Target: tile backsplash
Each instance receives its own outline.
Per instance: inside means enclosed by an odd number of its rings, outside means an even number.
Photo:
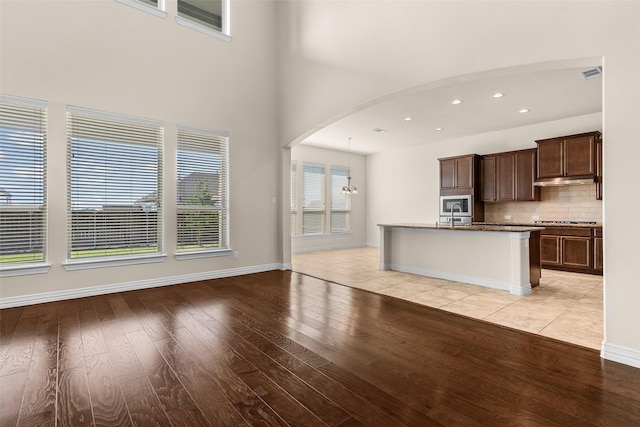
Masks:
[[[586,185],[577,185],[541,187],[541,200],[533,202],[515,202],[485,203],[485,222],[516,223],[529,223],[533,222],[532,216],[537,215],[540,220],[570,220],[602,222],[602,200],[596,200],[596,184],[588,184]],[[504,219],[505,214],[512,217],[508,220]]]

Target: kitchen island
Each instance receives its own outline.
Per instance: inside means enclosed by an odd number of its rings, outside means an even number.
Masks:
[[[539,284],[540,272],[540,227],[478,225],[449,227],[436,224],[378,224],[380,231],[380,270],[393,270],[466,283],[508,291],[515,295],[528,295],[532,288]]]

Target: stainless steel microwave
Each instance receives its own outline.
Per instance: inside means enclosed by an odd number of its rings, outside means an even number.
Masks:
[[[472,217],[473,203],[471,195],[457,195],[455,196],[440,196],[440,217],[451,217],[453,212],[453,217]]]

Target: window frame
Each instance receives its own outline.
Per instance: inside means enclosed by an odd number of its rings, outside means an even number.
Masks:
[[[165,0],[158,0],[156,7],[148,3],[141,0],[115,0],[120,3],[151,14],[162,18],[166,18],[167,14],[165,7]]]
[[[290,227],[291,233],[291,237],[298,237],[298,187],[297,164],[296,160],[291,161],[290,178],[290,220],[291,222]]]
[[[330,182],[329,188],[330,194],[329,219],[329,231],[331,235],[339,235],[350,234],[352,233],[351,220],[351,197],[341,192],[342,188],[347,185],[347,177],[350,176],[350,166],[331,165],[329,178]],[[346,218],[345,220],[347,225],[345,229],[343,230],[334,231],[333,216],[334,213],[344,213]],[[334,208],[334,197],[344,197],[344,208]],[[334,174],[334,171],[338,171],[344,173],[344,181],[340,181],[337,186],[334,186],[335,177],[342,177],[342,174]],[[335,194],[334,191],[338,191]]]
[[[177,9],[176,10],[176,21],[178,24],[191,29],[214,37],[226,42],[230,42],[232,39],[230,29],[230,0],[220,0],[221,4],[221,18],[222,24],[220,30],[213,28],[191,18],[180,15],[179,8],[180,0],[176,0]]]
[[[103,267],[161,262],[167,258],[164,253],[163,200],[163,185],[164,167],[163,162],[164,152],[164,123],[160,121],[135,117],[71,106],[67,106],[67,113],[67,219],[67,249],[66,260],[63,265],[66,271]],[[84,144],[90,148],[95,142],[95,146],[110,144],[129,144],[133,150],[142,147],[155,149],[156,178],[150,185],[156,188],[155,219],[156,233],[146,234],[147,238],[154,235],[157,240],[157,250],[148,252],[136,253],[131,246],[129,254],[101,255],[82,257],[72,257],[72,252],[80,249],[73,244],[73,233],[78,231],[73,227],[73,203],[77,200],[74,196],[72,157],[75,149]],[[123,193],[105,191],[105,195],[112,197]],[[120,139],[132,138],[136,143],[123,143]],[[137,132],[142,132],[148,138],[139,143],[140,136]],[[123,154],[116,150],[109,152],[126,158],[126,152]],[[101,209],[94,212],[107,212],[103,207],[108,204],[105,199]],[[103,159],[97,156],[87,158],[95,161]],[[118,231],[117,227],[105,229],[112,232]],[[143,213],[148,211],[140,204],[140,208]],[[79,175],[80,178],[85,177],[90,178],[90,175]],[[109,126],[116,130],[110,133]],[[104,247],[105,253],[109,249]],[[142,179],[136,182],[143,183]]]
[[[15,108],[38,109],[32,114],[22,115],[17,119],[13,119],[6,124],[17,126],[22,130],[31,130],[31,127],[40,129],[39,138],[39,149],[41,153],[41,162],[35,166],[41,169],[41,179],[39,180],[42,190],[41,200],[42,204],[37,208],[42,211],[40,238],[42,242],[42,251],[41,260],[37,260],[0,264],[0,277],[47,273],[51,267],[48,261],[48,211],[47,188],[47,152],[48,120],[48,103],[44,101],[0,94],[0,103],[8,104],[5,108],[10,109],[12,104]],[[8,110],[6,114],[11,114]]]
[[[326,182],[327,180],[326,165],[317,163],[303,162],[302,175],[302,198],[301,202],[302,220],[301,224],[303,237],[314,237],[326,235],[327,208],[326,197],[327,190]],[[305,207],[305,200],[308,196],[306,190],[307,185],[305,182],[306,168],[317,168],[322,170],[322,178],[320,182],[321,187],[318,193],[321,198],[320,202],[321,206],[317,207]],[[305,214],[314,215],[322,215],[321,221],[319,223],[322,229],[318,232],[305,233]]]
[[[192,126],[177,124],[176,147],[176,174],[175,178],[176,192],[176,251],[175,256],[177,260],[222,256],[229,256],[232,252],[230,241],[229,189],[229,156],[230,136],[228,132],[198,128]],[[207,138],[221,139],[215,150],[207,151],[209,153],[223,154],[220,163],[221,172],[219,170],[220,182],[219,187],[220,197],[219,201],[220,205],[216,208],[211,209],[211,211],[222,211],[218,217],[221,222],[221,247],[217,248],[180,249],[178,245],[180,238],[180,230],[178,216],[179,211],[190,205],[181,205],[179,184],[180,186],[180,175],[181,171],[180,166],[180,132],[188,133],[192,136],[198,135]]]

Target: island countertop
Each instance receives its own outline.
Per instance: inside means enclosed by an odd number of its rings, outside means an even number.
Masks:
[[[461,231],[474,231],[497,232],[514,232],[518,233],[544,230],[543,226],[520,226],[502,225],[484,224],[462,225],[457,225],[453,228],[448,225],[440,224],[416,223],[389,223],[387,224],[378,224],[379,227],[392,228],[430,229],[452,230]]]

